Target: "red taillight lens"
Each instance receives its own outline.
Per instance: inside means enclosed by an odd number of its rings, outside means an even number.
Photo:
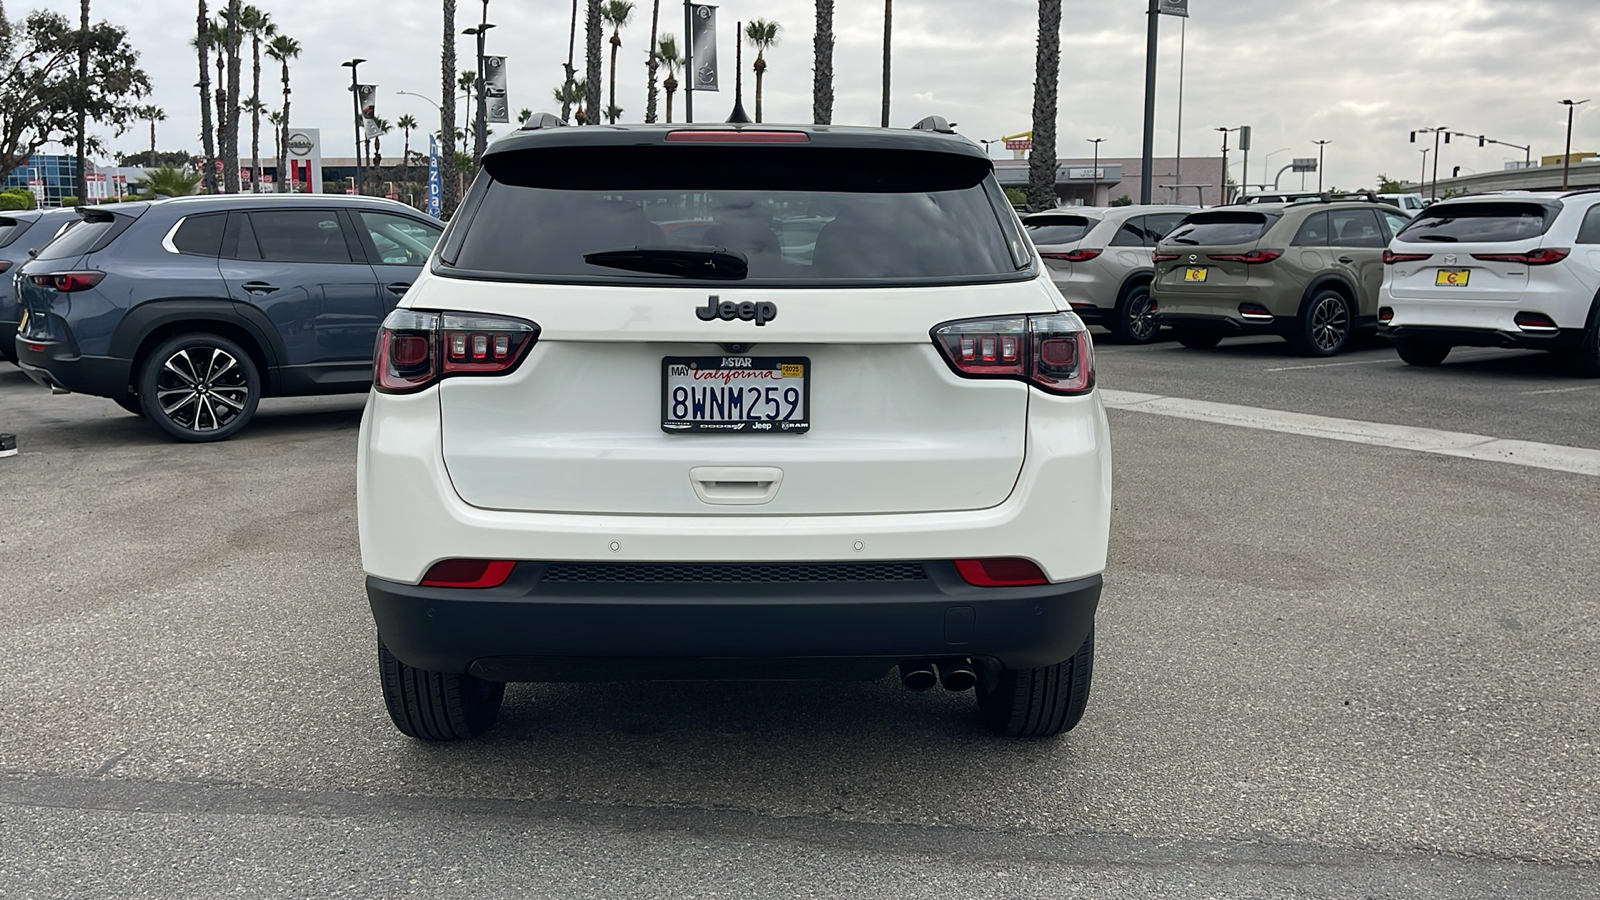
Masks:
[[[13,263],[11,260],[0,260],[0,273],[3,273],[7,271],[12,267]]]
[[[1482,261],[1517,263],[1533,266],[1548,265],[1560,262],[1569,256],[1571,251],[1567,248],[1544,248],[1525,253],[1489,254],[1472,254],[1474,259]]]
[[[93,271],[74,271],[29,276],[30,281],[37,286],[51,288],[59,292],[76,292],[90,289],[99,283],[105,276],[105,272]]]
[[[1394,316],[1394,312],[1392,308],[1388,307],[1382,307],[1378,310],[1377,319],[1380,324],[1386,324],[1392,320]]]
[[[475,589],[498,587],[508,579],[514,567],[514,561],[471,559],[448,559],[434,564],[423,577],[422,586]]]
[[[1092,342],[1076,317],[1057,313],[1026,316],[966,320],[944,324],[934,329],[932,337],[947,361],[958,374],[968,377],[994,377],[1021,380],[1052,393],[1070,395],[1086,393],[1094,387],[1094,367]]]
[[[1249,303],[1243,303],[1239,305],[1238,310],[1241,317],[1247,320],[1263,321],[1275,318],[1273,314],[1265,307],[1259,304]]]
[[[1550,331],[1558,330],[1556,323],[1548,316],[1540,313],[1526,312],[1518,312],[1514,318],[1515,324],[1520,328],[1527,330]]]
[[[1283,251],[1271,249],[1256,249],[1243,254],[1211,254],[1207,257],[1214,261],[1226,261],[1239,262],[1247,264],[1256,264],[1269,263],[1281,257]]]
[[[1053,259],[1071,262],[1085,262],[1095,259],[1104,252],[1100,249],[1080,249],[1057,253],[1041,253],[1042,258]]]
[[[375,356],[374,387],[384,393],[403,393],[422,389],[445,377],[457,375],[498,375],[508,373],[518,365],[537,340],[540,330],[536,324],[517,319],[459,313],[423,312],[397,308],[386,319],[380,332]]]
[[[1048,580],[1040,568],[1033,561],[1017,558],[989,558],[985,559],[966,559],[953,561],[960,577],[970,585],[981,587],[1004,587],[1038,585],[1048,584]]]
[[[1396,253],[1386,249],[1383,253],[1383,263],[1387,265],[1392,265],[1397,263],[1423,261],[1431,258],[1431,254],[1411,253]]]
[[[1152,252],[1151,257],[1152,263],[1156,263],[1179,260],[1179,254],[1173,253],[1168,253]]]

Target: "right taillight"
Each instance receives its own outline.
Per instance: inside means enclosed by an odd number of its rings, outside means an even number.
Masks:
[[[514,318],[451,312],[436,312],[396,309],[385,320],[379,334],[374,363],[374,388],[384,393],[405,393],[423,389],[446,377],[462,375],[488,376],[505,374],[515,369],[539,337],[540,330],[537,324]]]
[[[937,326],[931,334],[947,362],[959,375],[976,378],[1004,378],[1023,381],[1053,394],[1074,395],[1086,393],[1094,387],[1093,342],[1075,315],[1058,313],[961,320]]]
[[[1544,248],[1524,253],[1472,253],[1474,259],[1482,261],[1517,263],[1532,266],[1549,265],[1557,263],[1568,257],[1572,251],[1568,248]]]

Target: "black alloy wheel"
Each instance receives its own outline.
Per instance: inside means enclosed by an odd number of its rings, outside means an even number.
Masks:
[[[234,342],[216,334],[192,333],[174,337],[157,346],[142,362],[138,395],[145,416],[174,438],[187,442],[210,442],[228,439],[252,419],[261,395],[261,379],[251,356]]]
[[[1349,344],[1353,331],[1353,320],[1348,303],[1341,293],[1331,290],[1321,290],[1304,304],[1295,330],[1290,339],[1296,351],[1302,356],[1315,357],[1329,357],[1339,353]]]
[[[1111,330],[1119,342],[1134,344],[1147,344],[1153,341],[1159,331],[1155,318],[1156,308],[1148,285],[1139,285],[1130,289],[1123,301],[1115,311]]]

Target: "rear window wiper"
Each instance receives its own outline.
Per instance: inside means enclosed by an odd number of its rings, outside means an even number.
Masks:
[[[1415,236],[1407,235],[1408,240],[1439,242],[1459,242],[1458,238],[1450,235],[1438,234],[1424,234]]]
[[[1174,243],[1179,243],[1189,245],[1197,245],[1198,241],[1187,237],[1183,237],[1170,237],[1165,240]]]
[[[624,270],[689,278],[724,280],[742,280],[748,275],[748,258],[741,252],[719,247],[675,246],[666,247],[637,246],[630,248],[588,253],[583,258],[586,264]]]

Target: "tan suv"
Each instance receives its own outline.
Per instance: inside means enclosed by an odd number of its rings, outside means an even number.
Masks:
[[[1156,269],[1153,292],[1156,324],[1172,327],[1183,346],[1194,348],[1214,347],[1223,337],[1271,333],[1285,337],[1302,356],[1331,356],[1346,349],[1355,333],[1375,331],[1379,289],[1383,279],[1383,253],[1393,235],[1411,221],[1389,204],[1364,202],[1307,202],[1221,207],[1193,213],[1163,239],[1152,257]]]
[[[1106,208],[1065,208],[1027,216],[1023,221],[1049,271],[1054,284],[1085,323],[1107,327],[1122,342],[1143,344],[1153,340],[1159,330],[1154,321],[1149,287],[1153,272],[1149,251],[1196,207],[1162,205]]]

